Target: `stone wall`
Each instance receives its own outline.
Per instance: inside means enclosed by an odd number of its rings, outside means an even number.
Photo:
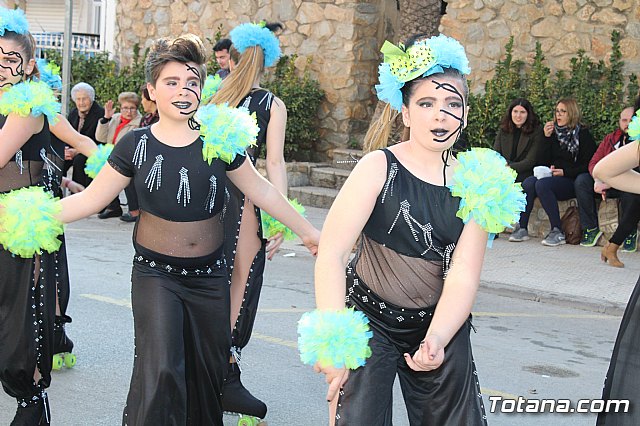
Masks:
[[[611,48],[610,38],[612,30],[621,32],[621,49],[625,65],[625,73],[640,73],[640,56],[638,48],[640,40],[640,10],[637,3],[631,0],[448,0],[447,10],[441,21],[440,31],[461,41],[468,53],[472,70],[473,88],[483,87],[483,83],[492,77],[495,65],[504,53],[504,48],[510,36],[514,37],[514,57],[530,64],[533,60],[536,42],[540,42],[548,65],[552,72],[569,69],[570,59],[574,57],[579,49],[584,49],[588,56],[596,60],[608,60]]]
[[[116,50],[124,62],[131,58],[133,44],[149,46],[155,38],[193,32],[204,39],[213,37],[220,24],[225,35],[238,23],[263,20],[281,22],[286,27],[280,37],[283,53],[299,55],[295,66],[302,71],[306,69],[319,81],[327,96],[319,111],[321,137],[316,147],[319,159],[330,157],[332,148],[348,146],[350,138],[361,139],[377,101],[371,89],[377,81],[378,50],[395,19],[395,1],[378,0],[180,0],[120,0],[117,7]]]

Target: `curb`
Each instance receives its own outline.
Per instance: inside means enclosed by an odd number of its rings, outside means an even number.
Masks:
[[[543,290],[504,284],[495,282],[480,281],[480,289],[485,291],[502,296],[562,306],[566,306],[577,309],[615,316],[622,316],[626,307],[626,303],[620,303],[600,300],[581,296],[543,291]]]

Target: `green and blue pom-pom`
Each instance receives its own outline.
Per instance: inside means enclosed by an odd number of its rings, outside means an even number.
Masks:
[[[259,129],[255,115],[249,113],[248,109],[242,107],[232,108],[225,103],[220,105],[212,104],[201,106],[195,114],[195,118],[200,124],[200,133],[203,140],[203,159],[210,164],[214,159],[218,158],[229,164],[233,161],[238,154],[243,155],[248,147],[255,145]]]
[[[110,155],[114,148],[114,144],[105,144],[103,145],[98,145],[98,149],[87,159],[85,166],[85,172],[87,176],[93,179],[95,178],[106,163]]]
[[[49,62],[45,59],[40,58],[36,61],[40,76],[39,80],[43,81],[53,90],[58,90],[58,91],[62,89],[62,80],[60,74],[60,67],[53,62]]]
[[[627,131],[630,139],[633,140],[639,140],[640,138],[640,110],[638,110],[633,117],[628,127],[628,131]]]
[[[46,115],[50,124],[55,124],[58,119],[57,115],[61,109],[61,105],[57,101],[54,93],[45,81],[39,81],[28,81],[22,82],[13,86],[6,91],[0,99],[0,114],[4,115],[15,114],[25,118],[31,115],[35,117]]]
[[[363,313],[352,308],[346,308],[339,311],[317,310],[303,314],[298,324],[298,345],[302,362],[309,365],[319,363],[321,367],[332,366],[339,368],[356,369],[364,365],[371,354],[371,350],[369,346],[369,340],[373,334],[370,330],[368,318]]]
[[[233,45],[241,55],[247,48],[258,45],[262,48],[264,56],[264,67],[270,67],[275,65],[281,55],[280,45],[278,39],[273,32],[266,27],[264,22],[256,24],[252,23],[245,23],[239,25],[230,31],[229,35],[232,41]]]
[[[208,75],[204,83],[202,91],[201,99],[201,103],[204,104],[208,102],[215,94],[219,89],[222,82],[222,78],[218,74],[214,75]]]
[[[0,36],[4,36],[6,31],[11,31],[20,34],[27,34],[29,26],[27,19],[22,9],[12,9],[0,7]]]
[[[452,183],[447,185],[453,195],[461,198],[460,205],[457,215],[465,223],[472,219],[481,227],[491,234],[497,234],[518,221],[520,213],[525,210],[526,200],[520,184],[515,182],[516,172],[507,166],[505,159],[495,151],[485,148],[475,148],[457,155],[459,163],[453,174]]]
[[[0,218],[0,244],[7,250],[17,256],[25,258],[30,258],[45,251],[51,253],[57,251],[61,244],[61,240],[57,237],[63,233],[63,224],[54,217],[61,212],[61,207],[55,198],[40,187],[28,187],[0,195],[0,204],[3,208]]]
[[[270,238],[278,233],[282,232],[284,240],[293,240],[297,235],[289,228],[271,216],[262,209],[261,216],[263,234],[266,239]],[[305,216],[305,208],[295,199],[290,199],[289,202],[300,215]]]

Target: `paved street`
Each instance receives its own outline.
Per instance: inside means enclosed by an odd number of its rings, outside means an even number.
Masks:
[[[509,243],[502,237],[487,254],[481,291],[474,309],[476,333],[472,336],[476,361],[487,410],[490,396],[538,398],[564,398],[573,400],[599,397],[623,306],[640,272],[640,255],[636,253],[621,256],[628,267],[620,271],[599,263],[596,250],[577,247],[543,248],[537,239],[521,244]],[[128,388],[133,358],[133,341],[129,275],[132,254],[131,233],[133,226],[114,219],[100,221],[94,217],[71,225],[67,229],[73,291],[69,313],[74,319],[67,332],[75,342],[78,366],[55,372],[50,390],[53,424],[68,426],[118,425]],[[268,425],[324,425],[327,421],[324,382],[311,368],[300,364],[296,348],[296,323],[302,313],[313,308],[312,270],[314,261],[304,248],[290,242],[268,266],[261,304],[252,341],[245,351],[243,381],[258,396],[268,403]],[[488,414],[489,424],[502,426],[565,425],[594,425],[595,416],[582,414]],[[0,397],[0,425],[8,424],[15,410],[15,403],[3,393]],[[394,425],[408,426],[398,387],[394,400]],[[320,225],[327,211],[308,208],[310,219]],[[233,419],[228,417],[225,424],[234,425]]]

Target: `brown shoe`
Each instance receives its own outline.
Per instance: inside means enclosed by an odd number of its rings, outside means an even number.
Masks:
[[[623,268],[624,264],[618,259],[617,252],[620,246],[609,242],[603,247],[601,254],[601,260],[610,265],[614,267]]]

